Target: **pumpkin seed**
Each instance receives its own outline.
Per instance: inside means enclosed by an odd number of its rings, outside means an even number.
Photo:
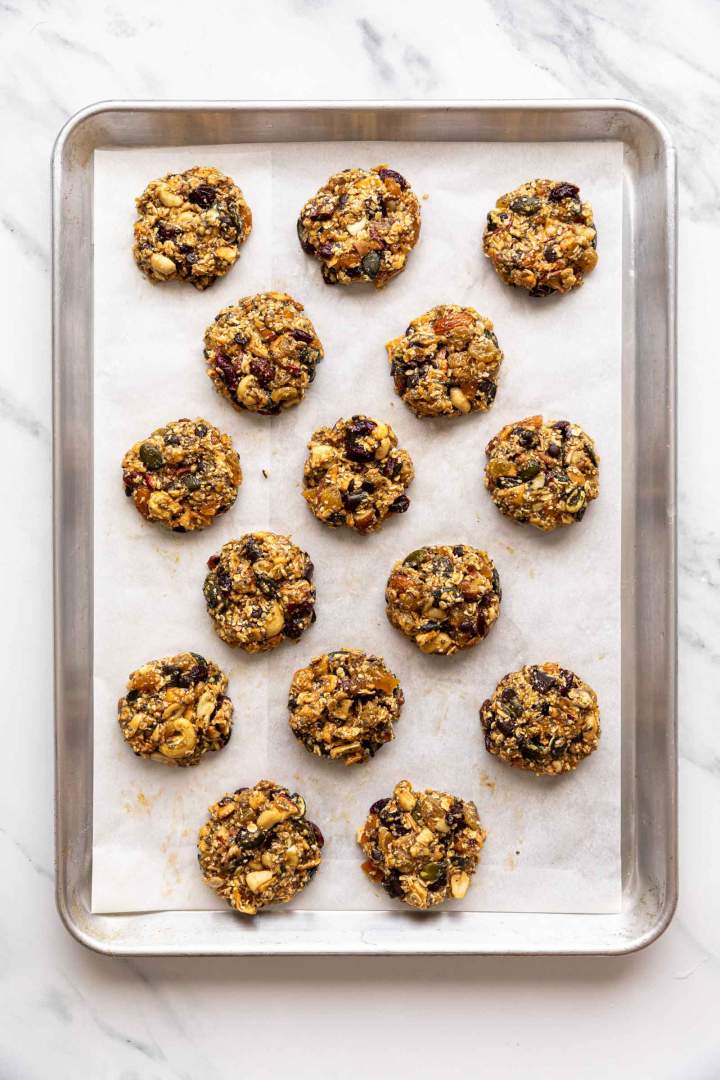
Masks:
[[[142,462],[148,470],[153,471],[160,469],[164,465],[164,460],[161,452],[156,446],[149,442],[145,442],[140,446],[138,454]]]

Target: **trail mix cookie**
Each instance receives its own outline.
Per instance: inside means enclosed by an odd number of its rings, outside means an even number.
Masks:
[[[417,908],[428,909],[450,898],[459,900],[465,897],[487,836],[480,824],[475,804],[446,793],[430,789],[414,791],[409,781],[403,780],[396,785],[392,797],[380,799],[371,806],[368,818],[358,833],[358,842],[367,859],[362,867],[372,880],[382,885],[389,895]]]
[[[232,794],[227,794],[209,808],[210,818],[199,830],[198,857],[205,882],[237,911],[250,915],[271,904],[288,902],[307,885],[320,865],[324,841],[320,829],[305,817],[305,803],[302,796],[267,780],[261,780],[252,788],[241,788]]]
[[[403,335],[388,342],[386,348],[396,391],[417,417],[467,414],[472,411],[485,411],[491,407],[496,396],[498,375],[503,358],[491,321],[472,308],[452,304],[437,306],[412,321]]]
[[[386,743],[394,738],[393,723],[398,720],[404,699],[398,680],[388,669],[380,657],[351,649],[342,649],[312,659],[308,666],[295,672],[291,684],[288,703],[290,728],[310,753],[342,761],[346,766],[366,762]]]
[[[274,414],[298,404],[315,377],[316,366],[323,356],[323,348],[302,305],[286,293],[268,292],[240,299],[237,304],[224,308],[207,329],[204,341],[207,372],[217,390],[238,409],[267,414]]]
[[[501,598],[499,575],[487,553],[464,544],[423,547],[414,551],[393,566],[386,588],[386,611],[390,623],[412,640],[423,652],[449,655],[475,645],[486,636],[499,614]]]
[[[505,426],[489,443],[486,449],[488,460],[485,471],[485,485],[497,507],[506,515],[546,531],[582,520],[588,504],[599,495],[598,460],[593,441],[579,426],[564,420],[544,423],[542,416],[534,416]]]
[[[304,251],[320,260],[323,279],[328,284],[346,285],[361,282],[371,282],[379,289],[404,269],[407,258],[417,241],[420,229],[420,207],[416,197],[405,178],[385,165],[379,165],[370,170],[351,168],[332,176],[302,208],[297,225],[298,236]]]
[[[136,201],[138,216],[134,229],[133,255],[138,266],[149,279],[155,282],[179,278],[189,280],[198,290],[203,290],[228,271],[238,258],[239,248],[251,231],[252,215],[242,193],[231,178],[210,167],[196,167],[181,173],[168,174],[160,179],[152,181]]]
[[[157,429],[145,439],[134,444],[123,458],[122,465],[125,494],[132,498],[136,507],[143,517],[178,532],[199,530],[211,525],[217,516],[227,511],[235,501],[242,477],[239,457],[229,436],[221,432],[206,420],[182,418]]]
[[[598,260],[596,249],[597,236],[591,205],[580,201],[578,187],[570,183],[537,178],[498,198],[495,208],[488,213],[483,243],[485,255],[489,257],[500,278],[508,284],[528,290],[531,296],[545,296],[554,292],[566,293],[582,285],[586,274],[593,270]]]
[[[219,553],[208,558],[209,572],[206,577],[203,590],[208,611],[218,636],[229,645],[239,647],[249,653],[273,649],[286,639],[297,640],[315,619],[315,589],[312,583],[313,565],[308,555],[290,541],[289,537],[268,532],[255,532],[225,543]]]
[[[414,477],[414,468],[409,452],[398,447],[397,437],[390,426],[363,415],[356,415],[348,419],[339,419],[332,428],[323,427],[314,432],[308,445],[309,452],[304,467],[304,497],[316,518],[332,527],[344,525],[364,534],[379,529],[387,515],[406,513],[411,501],[404,493]]]
[[[508,764],[540,774],[555,774],[572,770],[598,747],[600,732],[598,701],[595,692],[573,672],[549,662],[538,665],[530,665],[507,675],[499,682],[491,698],[483,703],[480,714],[487,750]]]
[[[136,755],[179,766],[194,766],[206,752],[220,750],[228,743],[231,734],[233,707],[225,692],[228,685],[228,678],[215,664],[196,653],[186,652],[162,659],[148,662],[129,676],[127,694],[118,701],[118,721],[125,740]]]

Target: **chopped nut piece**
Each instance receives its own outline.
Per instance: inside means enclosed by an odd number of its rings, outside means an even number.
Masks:
[[[403,694],[396,678],[386,667],[382,659],[357,650],[343,649],[313,659],[308,666],[295,672],[290,688],[288,705],[290,728],[310,753],[342,761],[346,766],[365,762],[394,737],[393,724],[399,717],[404,700]]]
[[[232,728],[233,705],[226,695],[228,679],[218,667],[198,654],[188,652],[149,662],[129,676],[127,694],[118,701],[118,720],[125,740],[136,755],[180,766],[195,766],[206,752],[222,749],[228,742]]]
[[[402,781],[396,786],[392,797],[380,799],[372,805],[367,820],[358,834],[358,843],[368,860],[362,867],[371,879],[383,885],[389,895],[417,908],[430,908],[449,898],[460,899],[465,896],[487,835],[479,823],[476,804],[430,788],[416,793],[408,781]]]
[[[308,884],[320,864],[323,839],[319,828],[305,818],[305,801],[271,781],[261,780],[252,788],[241,788],[233,794],[227,794],[209,808],[210,817],[200,830],[198,840],[198,857],[205,882],[238,911],[251,915],[267,905],[289,901]],[[276,814],[278,804],[290,807],[288,813]]]
[[[487,750],[508,764],[540,774],[552,775],[572,770],[599,746],[600,727],[597,697],[593,690],[574,673],[554,663],[547,662],[539,665],[530,665],[507,675],[499,682],[491,698],[483,703],[480,714]]]
[[[216,278],[225,274],[238,257],[238,248],[250,234],[253,218],[241,192],[230,178],[213,168],[198,167],[152,181],[136,201],[138,217],[134,227],[133,255],[139,268],[152,282],[165,281],[175,278],[187,279],[198,289],[206,289]]]
[[[272,649],[287,639],[296,641],[315,620],[315,590],[312,584],[313,565],[307,554],[291,542],[290,538],[269,532],[255,532],[225,543],[219,553],[208,560],[209,570],[203,587],[208,613],[214,622],[216,632],[227,644],[239,647],[250,653]]]

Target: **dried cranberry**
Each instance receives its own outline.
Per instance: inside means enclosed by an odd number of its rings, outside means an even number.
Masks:
[[[392,179],[400,186],[401,190],[405,190],[409,187],[407,180],[400,174],[394,170],[385,168],[378,170],[378,174],[383,180],[388,179]]]
[[[553,428],[560,431],[563,439],[567,438],[569,434],[571,425],[569,421],[565,420],[561,420],[554,423]]]
[[[400,514],[404,513],[408,510],[410,503],[409,498],[404,494],[397,497],[389,507],[389,512]]]
[[[333,256],[334,248],[333,243],[327,242],[320,245],[317,249],[317,254],[323,259],[329,259]]]
[[[304,252],[308,254],[315,254],[315,248],[305,238],[301,219],[298,219],[297,224],[297,232],[299,241]]]
[[[215,366],[222,380],[231,392],[235,393],[239,380],[239,375],[231,359],[223,353],[219,352],[215,355],[214,362]]]
[[[296,340],[308,344],[313,341],[313,335],[301,329],[295,329],[291,331],[291,336]]]
[[[391,480],[396,478],[402,470],[402,462],[390,454],[381,465],[379,470],[382,474],[382,475]]]
[[[217,193],[216,188],[208,184],[201,184],[191,191],[188,197],[188,201],[205,209],[209,208],[216,201]]]
[[[254,375],[260,385],[265,388],[270,384],[275,374],[275,365],[271,360],[263,358],[254,358],[250,361],[249,368],[250,372]]]
[[[579,187],[573,184],[564,182],[557,185],[551,189],[548,195],[548,199],[554,202],[558,202],[565,198],[578,196],[579,191]]]
[[[210,570],[216,569],[219,564],[220,560],[219,555],[211,555],[207,561],[207,565]]]

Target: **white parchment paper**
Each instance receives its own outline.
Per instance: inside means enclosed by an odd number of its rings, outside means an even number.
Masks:
[[[489,836],[472,887],[459,909],[552,912],[613,912],[620,906],[620,823],[621,145],[613,142],[585,144],[307,144],[96,151],[95,157],[95,300],[94,797],[92,907],[97,912],[221,907],[200,877],[194,843],[208,805],[224,792],[266,777],[300,790],[327,840],[321,871],[292,906],[324,910],[393,908],[362,872],[354,835],[370,804],[403,778],[475,799]],[[407,177],[422,200],[422,237],[403,274],[382,291],[324,286],[317,263],[301,253],[294,228],[299,208],[330,174],[348,166],[386,161]],[[134,200],[150,178],[197,164],[214,164],[237,179],[253,209],[254,229],[231,273],[203,294],[186,285],[151,286],[136,269],[130,253]],[[217,311],[240,296],[270,289],[286,290],[303,302],[327,351],[302,406],[273,419],[237,413],[215,391],[205,373],[201,338]],[[207,558],[227,540],[257,528],[289,533],[316,563],[317,621],[297,645],[250,657],[226,647],[213,632],[201,592]],[[600,263],[584,288],[566,297],[535,300],[502,284],[480,251],[484,219],[496,196],[533,176],[576,181],[594,206]],[[580,673],[599,693],[602,727],[601,748],[573,774],[556,779],[538,778],[504,766],[483,749],[477,708],[507,671],[550,658]],[[483,488],[484,446],[502,424],[536,413],[577,421],[595,438],[601,457],[601,495],[579,525],[547,536],[501,517]],[[394,741],[366,766],[349,769],[311,757],[289,732],[285,699],[293,671],[319,653],[344,645],[380,653],[399,677],[407,699]],[[174,769],[133,757],[120,736],[115,709],[129,672],[146,661],[189,648],[215,659],[229,674],[236,724],[229,746],[190,769]],[[128,446],[155,428],[180,416],[203,416],[234,437],[245,478],[235,507],[209,531],[178,536],[144,521],[123,493],[119,462]],[[493,319],[505,359],[494,409],[457,420],[419,421],[395,395],[383,346],[417,315],[441,301],[472,305]],[[368,538],[325,528],[312,517],[300,494],[306,441],[315,428],[358,411],[391,423],[416,464],[410,511]],[[500,618],[484,643],[454,658],[427,657],[386,623],[383,589],[392,562],[422,544],[468,542],[488,550],[500,572],[504,593]]]

